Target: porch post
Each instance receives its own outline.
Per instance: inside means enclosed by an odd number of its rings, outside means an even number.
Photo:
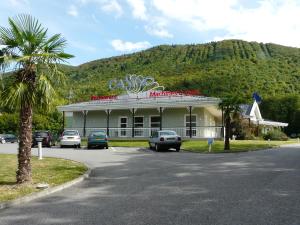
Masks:
[[[87,112],[85,109],[83,112],[84,118],[83,131],[83,135],[85,138],[86,134],[86,118]]]
[[[135,123],[134,119],[135,115],[135,110],[136,109],[132,108],[132,138],[134,138],[134,129]]]
[[[110,125],[109,124],[110,120],[109,122],[110,118],[110,110],[109,109],[106,111],[107,115],[107,123],[106,132],[108,137],[109,135],[109,127]]]
[[[190,127],[189,125],[190,138],[192,138],[192,106],[189,106],[189,114],[190,118],[189,116],[190,120],[189,118]]]
[[[222,113],[222,122],[221,120],[222,125],[221,134],[223,138],[225,138],[224,131],[225,131],[224,126],[224,111],[223,106],[221,107]]]
[[[162,130],[162,107],[159,108],[160,116],[160,130]]]

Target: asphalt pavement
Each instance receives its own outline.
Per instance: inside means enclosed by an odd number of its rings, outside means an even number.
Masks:
[[[90,178],[77,185],[54,194],[17,207],[0,210],[0,225],[7,225],[43,225],[57,224],[66,225],[90,225],[136,225],[188,225],[192,224],[199,225],[300,225],[300,145],[291,145],[277,149],[231,154],[202,154],[183,152],[154,152],[147,149],[123,148],[116,148],[108,150],[45,149],[44,154],[48,156],[68,158],[86,163],[93,169]],[[17,146],[13,144],[0,145],[0,153],[16,153]],[[36,148],[32,151],[36,155]]]

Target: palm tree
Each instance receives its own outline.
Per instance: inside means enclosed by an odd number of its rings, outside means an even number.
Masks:
[[[47,31],[38,20],[27,14],[22,14],[12,18],[8,18],[9,28],[0,27],[0,43],[2,54],[0,57],[0,65],[3,70],[10,68],[13,79],[13,83],[4,89],[1,94],[2,104],[10,108],[19,110],[20,126],[19,131],[20,139],[18,153],[18,168],[16,174],[17,183],[24,183],[32,181],[31,172],[31,161],[32,125],[33,107],[40,107],[47,110],[55,93],[54,86],[63,81],[63,74],[57,69],[57,63],[61,63],[74,56],[64,53],[64,48],[66,45],[66,41],[59,33],[47,38]]]
[[[224,116],[225,126],[225,138],[224,149],[225,151],[229,151],[230,149],[230,139],[231,127],[231,123],[232,117],[236,114],[240,112],[240,104],[242,103],[240,98],[236,96],[228,96],[223,98],[219,105],[219,108],[221,108],[223,112]]]

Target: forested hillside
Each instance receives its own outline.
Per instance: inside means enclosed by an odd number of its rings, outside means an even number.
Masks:
[[[271,44],[266,44],[236,40],[225,40],[227,41],[213,42],[208,44],[190,45],[176,45],[168,46],[164,45],[155,47],[144,51],[132,54],[93,61],[66,70],[69,80],[68,88],[64,90],[63,95],[67,97],[71,88],[73,93],[73,101],[86,100],[93,94],[108,94],[107,83],[108,79],[115,77],[120,77],[130,74],[150,75],[155,77],[158,81],[168,89],[172,90],[177,89],[198,89],[203,93],[210,96],[222,96],[227,93],[236,93],[242,96],[246,100],[250,98],[252,93],[255,91],[261,94],[263,98],[274,96],[289,94],[299,94],[300,90],[300,49]]]

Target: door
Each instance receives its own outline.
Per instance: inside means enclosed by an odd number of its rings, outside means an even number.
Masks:
[[[119,136],[121,137],[125,137],[129,136],[127,134],[128,122],[128,118],[126,117],[120,117],[119,120],[119,128],[120,126],[119,132]]]
[[[150,116],[150,129],[151,131],[150,136],[154,135],[153,134],[153,131],[157,131],[160,130],[160,116]]]

